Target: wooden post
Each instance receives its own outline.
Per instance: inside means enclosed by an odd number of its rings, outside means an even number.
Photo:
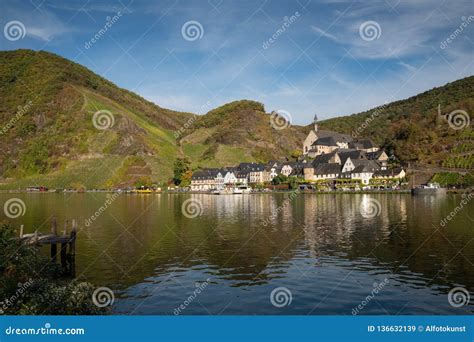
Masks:
[[[67,230],[68,220],[65,220],[63,233],[63,237],[66,237],[67,235]]]
[[[55,262],[57,259],[57,245],[56,243],[52,243],[51,246],[51,259]],[[57,236],[57,222],[56,217],[53,217],[52,221],[51,232],[53,234],[56,236]]]
[[[64,271],[65,270],[67,269],[67,244],[65,243],[61,243],[60,257],[61,261],[61,265]]]
[[[61,261],[61,265],[64,271],[65,270],[67,269],[67,243],[61,243],[60,257]],[[66,237],[67,231],[67,226],[68,220],[66,220],[64,224],[63,238],[64,237]]]
[[[70,275],[74,277],[75,275],[75,255],[76,245],[77,227],[77,223],[75,219],[73,219],[72,224],[72,230],[70,236],[69,251],[70,257],[69,261],[70,261],[69,269]]]
[[[20,231],[19,235],[20,239],[23,237],[24,225],[21,225],[20,227]]]

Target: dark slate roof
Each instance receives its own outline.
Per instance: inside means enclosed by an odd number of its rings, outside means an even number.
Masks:
[[[276,171],[280,169],[281,171],[282,163],[275,161],[269,161],[265,166],[265,170],[267,171],[271,171],[272,168],[275,168],[275,172]]]
[[[304,173],[303,168],[308,165],[306,164],[308,163],[294,162],[293,163],[289,163],[292,168],[292,170],[290,174],[290,176],[294,176],[303,175]]]
[[[219,169],[204,169],[202,170],[193,172],[192,179],[198,180],[197,179],[203,180],[206,179],[212,179],[216,178],[219,172],[224,176],[225,172],[223,170]]]
[[[367,153],[367,157],[369,160],[373,160],[377,159],[381,156],[384,151],[383,149],[379,149],[379,150],[375,152],[371,152]]]
[[[207,179],[208,173],[203,171],[195,171],[194,173],[193,171],[192,179],[196,179],[194,180],[201,179]]]
[[[316,156],[314,160],[312,161],[312,165],[315,166],[322,163],[325,164],[329,163],[330,159],[337,155],[337,151],[333,151],[333,152]]]
[[[337,143],[337,139],[334,138],[336,137],[331,136],[327,136],[329,137],[325,137],[317,139],[312,145],[313,146],[319,145],[328,146],[338,146]]]
[[[249,171],[238,171],[236,174],[236,178],[247,178],[249,175]]]
[[[272,167],[277,167],[281,165],[281,163],[277,161],[273,160],[270,160],[266,165],[266,166],[271,168]]]
[[[348,143],[354,140],[352,138],[350,135],[338,133],[338,132],[326,130],[317,130],[319,131],[315,132],[318,138],[319,139],[327,137],[332,137],[337,141],[342,142],[346,142]]]
[[[317,165],[314,169],[314,174],[317,175],[321,175],[334,174],[339,175],[341,172],[341,165],[335,163],[332,163],[328,164],[321,164]]]
[[[341,160],[341,162],[342,166],[346,162],[349,157],[352,161],[360,159],[365,160],[367,159],[366,154],[364,151],[351,149],[339,149],[338,153]]]
[[[374,172],[378,170],[379,169],[379,165],[373,161],[368,160],[364,160],[358,159],[354,160],[350,159],[353,161],[355,168],[352,172],[353,173],[370,172]]]
[[[367,139],[363,140],[353,141],[350,145],[351,149],[352,148],[368,149],[371,148],[376,147],[371,140]]]
[[[258,171],[262,171],[265,169],[265,165],[256,163],[240,163],[238,167],[236,168],[239,170]]]

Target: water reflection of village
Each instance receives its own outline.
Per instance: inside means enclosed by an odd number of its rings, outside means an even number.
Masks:
[[[288,194],[270,195],[238,195],[214,196],[205,194],[181,195],[162,195],[159,201],[153,203],[153,208],[136,220],[131,232],[135,232],[134,240],[125,235],[118,239],[116,245],[108,251],[120,267],[131,272],[110,272],[110,262],[101,259],[90,271],[93,277],[107,277],[103,281],[118,283],[132,285],[149,278],[160,279],[171,274],[189,273],[195,270],[202,270],[214,279],[232,287],[262,285],[290,271],[295,264],[304,261],[307,273],[332,265],[352,268],[369,267],[402,275],[402,279],[410,280],[413,273],[427,281],[454,282],[474,285],[473,275],[468,273],[468,265],[456,258],[443,237],[435,234],[429,241],[430,249],[419,248],[434,230],[427,222],[439,222],[445,204],[436,198],[423,197],[415,199],[407,195],[324,195],[316,196],[301,193],[290,200]],[[182,215],[182,202],[189,197],[201,203],[199,216],[189,219]],[[124,215],[142,211],[151,201],[136,198],[123,204]],[[361,205],[374,198],[379,202],[377,215],[368,218],[361,215]],[[453,232],[446,231],[446,237]]]

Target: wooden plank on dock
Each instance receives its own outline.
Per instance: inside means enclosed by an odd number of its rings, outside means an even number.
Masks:
[[[50,250],[51,258],[54,261],[58,260],[57,259],[57,244],[53,243],[51,243],[51,252]],[[56,217],[53,217],[52,222],[51,231],[51,235],[52,233],[55,237],[57,234],[57,222]]]
[[[20,233],[18,237],[13,239],[19,240],[23,243],[29,245],[42,246],[50,244],[51,248],[51,260],[57,262],[58,249],[57,245],[60,244],[60,250],[59,252],[61,265],[65,273],[69,275],[75,276],[75,256],[76,250],[77,228],[77,221],[72,219],[72,228],[69,236],[67,233],[68,220],[65,221],[64,228],[62,235],[58,235],[57,228],[57,222],[56,217],[53,217],[51,227],[51,233],[39,233],[37,229],[34,233],[26,234],[23,233],[23,224],[20,228]]]

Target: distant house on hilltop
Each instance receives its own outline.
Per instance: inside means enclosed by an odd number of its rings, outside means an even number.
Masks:
[[[337,132],[325,130],[319,130],[317,122],[315,117],[314,128],[310,131],[303,143],[303,154],[311,157],[315,157],[319,155],[329,153],[339,148],[343,148],[345,149],[349,148],[349,145],[353,140],[351,136],[346,134],[342,134]]]

